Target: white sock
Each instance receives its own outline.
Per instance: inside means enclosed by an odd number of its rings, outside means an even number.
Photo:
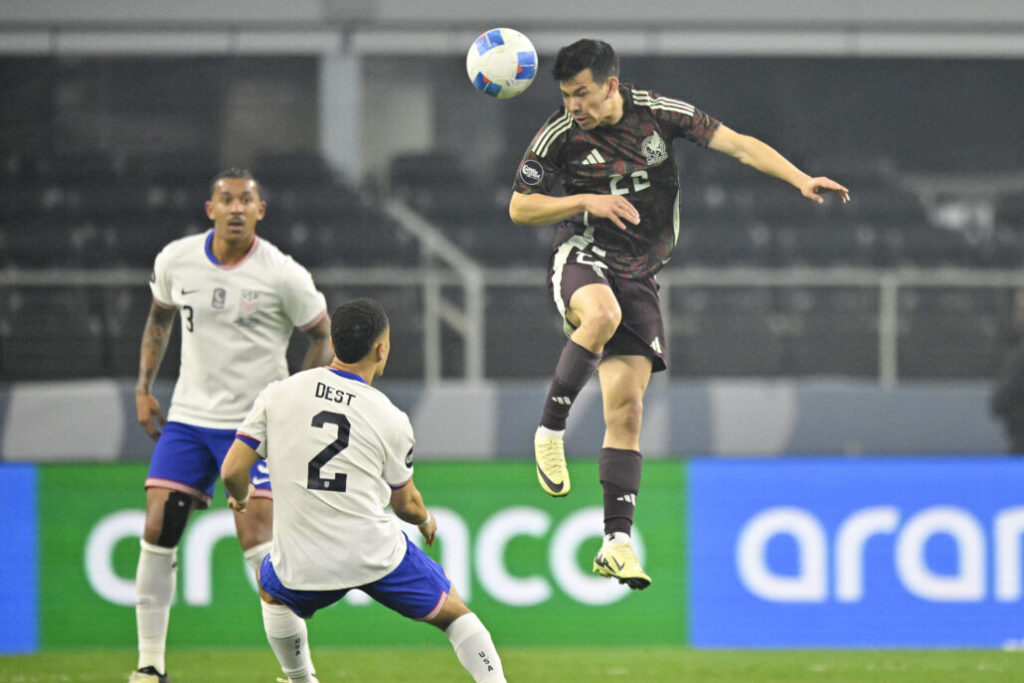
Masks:
[[[565,430],[554,430],[540,425],[535,433],[535,441],[540,441],[552,438],[556,438],[563,439],[565,434]]]
[[[272,541],[268,541],[251,548],[244,552],[244,557],[247,564],[257,578],[258,576],[258,569],[264,557],[271,552]],[[306,622],[300,618],[296,617],[301,631],[301,638],[307,639],[307,631]],[[315,668],[311,664],[310,672],[315,675]]]
[[[313,669],[310,657],[306,626],[303,620],[282,604],[269,604],[261,600],[264,626],[268,641],[290,683],[313,683]]]
[[[631,539],[630,535],[624,532],[618,532],[618,531],[610,534],[606,534],[603,539],[603,546],[611,546],[629,542]]]
[[[141,549],[136,576],[136,614],[139,655],[138,668],[153,666],[161,673],[166,673],[165,654],[170,609],[176,588],[176,548],[164,548],[140,540]]]
[[[244,551],[244,555],[245,561],[255,576],[264,557],[271,552],[272,541],[268,541],[252,547]]]
[[[445,631],[460,662],[477,682],[484,681],[496,683],[504,683],[505,679],[503,673],[501,662],[488,630],[474,613],[469,613],[455,619]]]

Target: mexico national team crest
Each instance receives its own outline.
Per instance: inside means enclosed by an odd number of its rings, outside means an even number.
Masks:
[[[259,310],[259,292],[251,290],[243,290],[241,294],[240,307],[242,315],[248,316],[253,314]]]
[[[667,147],[665,142],[656,132],[642,140],[641,145],[641,151],[645,158],[648,166],[655,166],[662,163],[668,158]]]

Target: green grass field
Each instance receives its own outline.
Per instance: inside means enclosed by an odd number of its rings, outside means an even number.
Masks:
[[[848,683],[869,682],[902,683],[999,682],[1024,681],[1024,653],[982,650],[880,651],[824,650],[783,651],[698,651],[681,648],[500,648],[508,681],[533,683],[577,681],[596,682],[675,682],[679,681],[735,683]],[[440,645],[416,648],[314,649],[314,657],[323,683],[338,681],[427,683],[469,681],[449,648]],[[113,682],[126,680],[136,656],[133,649],[66,651],[0,658],[0,683],[24,683]],[[272,682],[279,673],[276,661],[268,649],[188,649],[169,652],[168,663],[173,683]]]

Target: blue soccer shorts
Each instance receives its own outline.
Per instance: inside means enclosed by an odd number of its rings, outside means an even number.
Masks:
[[[385,577],[357,588],[363,591],[376,601],[410,619],[422,621],[428,621],[436,616],[444,606],[450,592],[451,583],[441,566],[414,544],[406,536],[407,552],[399,566]],[[318,591],[288,589],[281,583],[274,570],[269,553],[263,558],[259,572],[259,580],[262,588],[302,618],[311,618],[316,611],[340,600],[350,589]]]
[[[196,498],[200,509],[208,507],[211,499],[215,482],[219,478],[221,466],[231,445],[235,439],[235,430],[214,429],[199,427],[177,422],[168,422],[164,426],[151,458],[149,470],[145,486],[163,488],[184,492]],[[256,489],[253,495],[257,497],[272,498],[266,461],[258,460],[250,470],[250,480]]]

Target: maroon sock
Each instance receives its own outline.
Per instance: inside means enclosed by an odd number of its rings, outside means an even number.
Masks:
[[[636,499],[641,481],[642,455],[637,451],[602,447],[599,458],[599,477],[604,493],[604,530],[606,535],[618,531],[629,534],[632,528]]]
[[[559,358],[545,403],[540,424],[548,429],[561,430],[566,429],[566,421],[573,401],[596,370],[601,356],[581,346],[570,339],[566,344]]]

